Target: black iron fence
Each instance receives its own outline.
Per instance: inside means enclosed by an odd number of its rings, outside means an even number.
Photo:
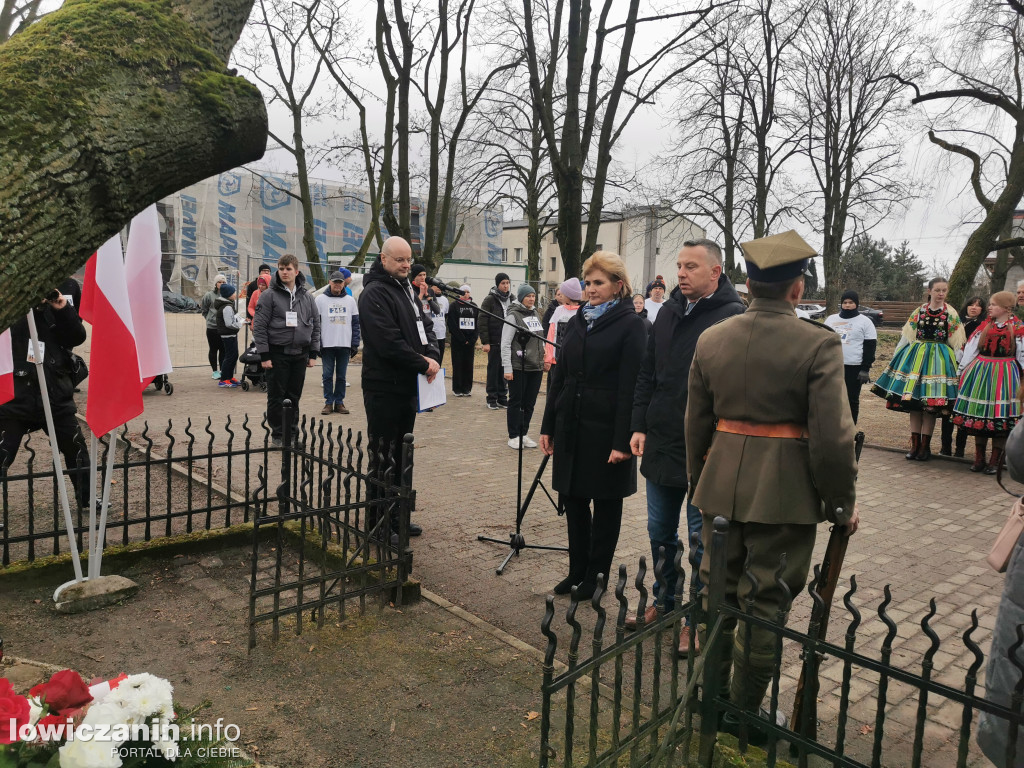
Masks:
[[[196,531],[223,528],[252,520],[257,503],[267,504],[265,468],[281,449],[272,445],[268,425],[245,418],[239,423],[228,417],[222,427],[215,431],[211,418],[196,426],[187,418],[183,429],[168,421],[166,427],[153,429],[147,421],[139,433],[120,430],[112,478],[106,543],[123,544]],[[76,502],[66,470],[62,477],[54,474],[48,438],[41,431],[28,436],[13,463],[5,469],[0,461],[0,560],[4,564],[58,554],[67,550],[67,532],[59,500],[57,482],[67,483],[79,549],[88,525],[88,511]],[[110,445],[102,440],[98,465],[100,478],[106,469],[106,452]]]
[[[898,628],[890,588],[886,585],[882,602],[872,609],[885,631],[866,636],[855,575],[842,599],[846,614],[833,616],[835,623],[847,619],[841,642],[820,639],[819,629],[831,609],[819,595],[820,568],[807,588],[813,606],[806,631],[785,626],[793,597],[781,578],[785,554],[772,586],[783,591],[786,600],[771,620],[754,616],[753,605],[759,586],[748,570],[752,596],[741,605],[727,603],[721,589],[710,589],[706,611],[693,591],[684,604],[682,563],[677,558],[676,610],[660,611],[654,621],[644,626],[642,619],[647,600],[645,560],[641,559],[635,583],[639,597],[637,632],[625,632],[627,571],[621,566],[615,589],[614,638],[605,646],[608,616],[602,588],[584,609],[571,597],[566,615],[569,638],[567,668],[556,675],[557,634],[552,628],[555,612],[554,597],[548,597],[542,630],[547,639],[542,696],[540,765],[711,766],[724,729],[729,745],[745,753],[753,740],[763,747],[765,764],[772,767],[782,758],[785,746],[801,767],[809,764],[853,768],[883,766],[988,765],[971,738],[980,713],[987,713],[1006,734],[1006,766],[1024,765],[1024,743],[1018,744],[1018,728],[1024,725],[1024,626],[1017,628],[1017,640],[1008,650],[1008,659],[1021,676],[1006,707],[983,697],[979,677],[986,657],[978,641],[980,622],[975,609],[967,626],[952,628],[937,623],[938,607],[934,599],[919,621],[920,633],[897,644]],[[732,621],[748,641],[738,646],[749,669],[752,627],[764,628],[775,638],[771,678],[762,712],[747,711],[730,700],[728,680],[721,661],[734,650],[722,642]],[[724,585],[726,521],[717,517],[710,550],[710,585]],[[701,628],[702,648],[678,659],[676,645],[686,624]],[[581,660],[582,620],[593,623],[590,656]],[[795,692],[790,672],[802,669],[806,683]],[[918,660],[897,665],[893,660],[897,646],[903,659],[911,652]],[[831,678],[819,678],[819,670],[830,666]],[[796,723],[789,722],[792,708],[802,713]],[[955,668],[948,660],[962,659]]]
[[[358,600],[360,612],[365,610],[367,598],[376,599],[379,610],[390,600],[402,604],[402,590],[412,566],[408,527],[415,496],[412,489],[413,435],[406,435],[401,446],[363,446],[362,435],[336,428],[329,422],[311,420],[308,428],[293,436],[286,400],[280,485],[276,492],[276,504],[258,504],[254,527],[250,600],[250,649],[256,646],[257,624],[271,622],[273,639],[277,640],[283,618],[293,622],[296,635],[302,632],[305,612],[320,627],[327,619],[329,610],[335,606],[343,620],[348,601]]]

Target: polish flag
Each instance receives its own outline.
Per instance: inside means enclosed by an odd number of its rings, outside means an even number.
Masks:
[[[144,412],[138,361],[125,268],[119,236],[115,235],[94,254],[87,263],[83,288],[81,314],[92,326],[90,354],[90,380],[87,399],[86,420],[94,435],[104,435]]]
[[[167,341],[163,306],[161,266],[161,248],[158,215],[154,204],[135,217],[131,224],[124,263],[129,302],[137,352],[142,391],[150,384],[155,376],[172,372],[172,368]]]
[[[11,336],[10,329],[6,329],[0,336],[0,405],[14,399],[14,369]]]

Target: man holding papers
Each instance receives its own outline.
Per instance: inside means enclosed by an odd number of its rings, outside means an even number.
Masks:
[[[401,446],[404,435],[413,431],[417,410],[417,376],[422,373],[431,384],[440,372],[440,355],[431,319],[424,314],[408,279],[412,263],[411,246],[403,238],[395,236],[384,241],[379,258],[365,276],[358,304],[363,344],[362,388],[370,446],[377,451],[382,445],[398,471],[401,471]],[[397,535],[398,522],[393,512],[391,521],[394,540]],[[410,535],[419,535],[422,531],[419,526],[410,524]]]

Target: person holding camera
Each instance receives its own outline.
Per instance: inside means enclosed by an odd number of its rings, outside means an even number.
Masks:
[[[70,350],[86,340],[86,331],[76,309],[59,290],[54,290],[33,310],[43,361],[43,367],[57,444],[64,458],[79,507],[87,507],[89,502],[88,471],[88,452],[76,416],[76,405],[73,397],[75,385],[74,373],[76,364]],[[13,463],[25,434],[47,429],[43,399],[30,342],[29,326],[26,317],[11,325],[11,338],[14,367],[15,397],[0,406],[0,466],[6,468]]]

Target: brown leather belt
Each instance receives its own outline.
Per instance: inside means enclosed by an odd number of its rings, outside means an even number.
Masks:
[[[758,423],[740,420],[724,419],[719,419],[716,427],[717,431],[733,434],[758,437],[799,439],[797,438],[808,438],[809,434],[805,425],[790,423]]]

